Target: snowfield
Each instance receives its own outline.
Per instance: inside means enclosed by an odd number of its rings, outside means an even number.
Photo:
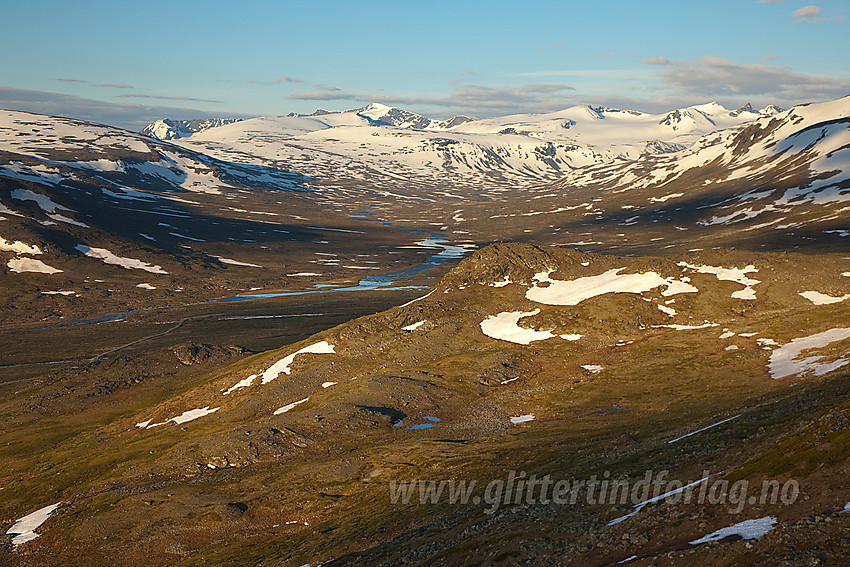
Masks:
[[[850,338],[850,328],[834,328],[805,337],[795,339],[773,351],[769,359],[768,367],[771,378],[778,379],[811,373],[815,376],[820,376],[850,363],[850,357],[845,355],[838,358],[814,354],[810,351],[823,348],[833,343],[845,340]],[[808,352],[809,356],[802,355]],[[829,357],[834,360],[828,361]],[[847,352],[846,348],[843,352]]]
[[[13,535],[12,543],[15,548],[40,536],[34,531],[41,526],[62,503],[62,502],[47,506],[17,520],[6,532],[7,535]]]
[[[285,357],[274,364],[265,371],[262,375],[262,384],[266,384],[274,380],[282,373],[289,375],[291,372],[290,366],[293,362],[296,356],[300,354],[311,353],[324,354],[335,353],[334,346],[325,341],[319,342],[305,347]]]
[[[550,331],[537,331],[517,326],[520,319],[538,314],[540,310],[536,309],[530,312],[514,311],[516,312],[503,312],[494,316],[490,316],[480,323],[481,331],[486,335],[493,338],[519,344],[527,345],[534,341],[544,340],[556,336]]]
[[[102,260],[106,264],[116,265],[128,269],[138,269],[157,274],[169,274],[160,266],[147,263],[137,259],[127,258],[119,256],[103,248],[93,248],[82,244],[75,247],[80,252],[89,257]]]
[[[609,293],[632,293],[639,294],[660,286],[666,286],[663,295],[697,292],[696,288],[685,281],[672,278],[664,278],[654,272],[630,274],[619,274],[626,268],[615,268],[598,275],[582,277],[572,280],[554,280],[549,277],[550,271],[539,272],[533,277],[537,283],[526,292],[526,298],[535,302],[550,305],[576,305],[587,299]],[[538,285],[548,284],[545,288]]]
[[[28,258],[20,258],[11,259],[7,262],[7,266],[12,272],[17,273],[32,272],[36,273],[53,274],[63,272],[63,270],[52,267],[48,265],[40,260]]]
[[[756,539],[773,530],[778,518],[774,516],[769,516],[761,518],[748,520],[721,529],[695,540],[688,542],[694,545],[718,541],[727,537],[735,535],[739,536],[743,539]]]

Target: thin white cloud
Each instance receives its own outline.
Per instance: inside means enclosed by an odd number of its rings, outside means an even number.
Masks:
[[[546,44],[538,46],[537,50],[540,51],[553,50],[557,50],[562,48],[566,46],[566,44],[564,43],[556,43],[554,44]]]
[[[57,80],[62,82],[75,83],[89,83],[89,81],[72,78],[58,78]]]
[[[249,84],[253,84],[272,85],[288,83],[302,83],[302,80],[284,75],[281,76],[269,81],[250,79],[247,81]]]
[[[624,51],[621,51],[617,52],[610,52],[602,54],[594,54],[595,57],[610,58],[621,56],[626,54],[626,52]]]
[[[170,100],[192,102],[199,102],[220,104],[224,101],[197,98],[185,96],[170,96],[160,95],[138,94],[123,94],[121,95],[117,95],[117,98],[128,98],[151,99]]]
[[[777,4],[782,2],[782,0],[760,0],[759,3],[764,4]]]
[[[819,7],[814,5],[809,5],[798,9],[792,14],[796,18],[794,23],[820,23],[824,21],[824,19],[819,17],[821,12]]]
[[[793,14],[793,16],[798,18],[818,16],[820,14],[820,10],[817,6],[813,5],[809,5],[796,10]]]
[[[671,65],[674,63],[665,57],[660,56],[656,57],[647,58],[643,59],[642,62],[649,65]]]
[[[782,58],[782,55],[778,54],[772,54],[761,57],[760,58],[761,61],[765,61],[774,60]]]
[[[108,84],[101,84],[95,85],[95,86],[107,88],[126,89],[130,89],[135,88],[131,86],[123,83],[110,83]]]
[[[521,77],[575,77],[598,78],[607,78],[616,79],[640,77],[651,75],[651,70],[631,68],[625,69],[585,69],[563,70],[547,70],[517,73],[512,76]]]

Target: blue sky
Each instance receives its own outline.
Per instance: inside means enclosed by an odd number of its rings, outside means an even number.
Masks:
[[[4,28],[0,41],[0,107],[60,114],[136,128],[153,118],[278,114],[354,108],[375,100],[441,118],[460,113],[481,117],[522,112],[544,112],[586,102],[658,112],[714,99],[731,108],[746,103],[783,105],[834,98],[850,93],[850,4],[845,0],[815,0],[816,5],[786,0],[656,1],[525,1],[373,1],[289,0],[273,2],[159,1],[3,1]]]

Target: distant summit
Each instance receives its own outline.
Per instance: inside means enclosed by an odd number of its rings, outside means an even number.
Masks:
[[[215,127],[233,123],[242,120],[235,118],[223,118],[188,120],[174,120],[166,118],[154,122],[145,127],[140,133],[144,135],[162,140],[169,140],[182,138]]]
[[[730,116],[737,117],[743,114],[752,114],[754,118],[765,116],[771,116],[784,111],[784,109],[774,105],[770,105],[758,111],[754,109],[751,103],[747,103],[747,104],[729,113]]]
[[[423,130],[448,129],[474,120],[466,116],[456,116],[444,121],[439,121],[431,119],[416,113],[378,103],[372,103],[367,106],[356,110],[358,115],[365,118],[373,125],[386,125],[417,130]]]

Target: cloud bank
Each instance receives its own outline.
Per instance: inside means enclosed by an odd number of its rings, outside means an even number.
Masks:
[[[134,103],[114,103],[95,100],[57,93],[22,89],[0,86],[0,108],[61,116],[116,126],[133,131],[138,131],[151,122],[166,117],[185,119],[196,119],[218,117],[237,117],[246,118],[251,116],[237,113],[213,113],[193,109],[163,106],[151,106]]]

